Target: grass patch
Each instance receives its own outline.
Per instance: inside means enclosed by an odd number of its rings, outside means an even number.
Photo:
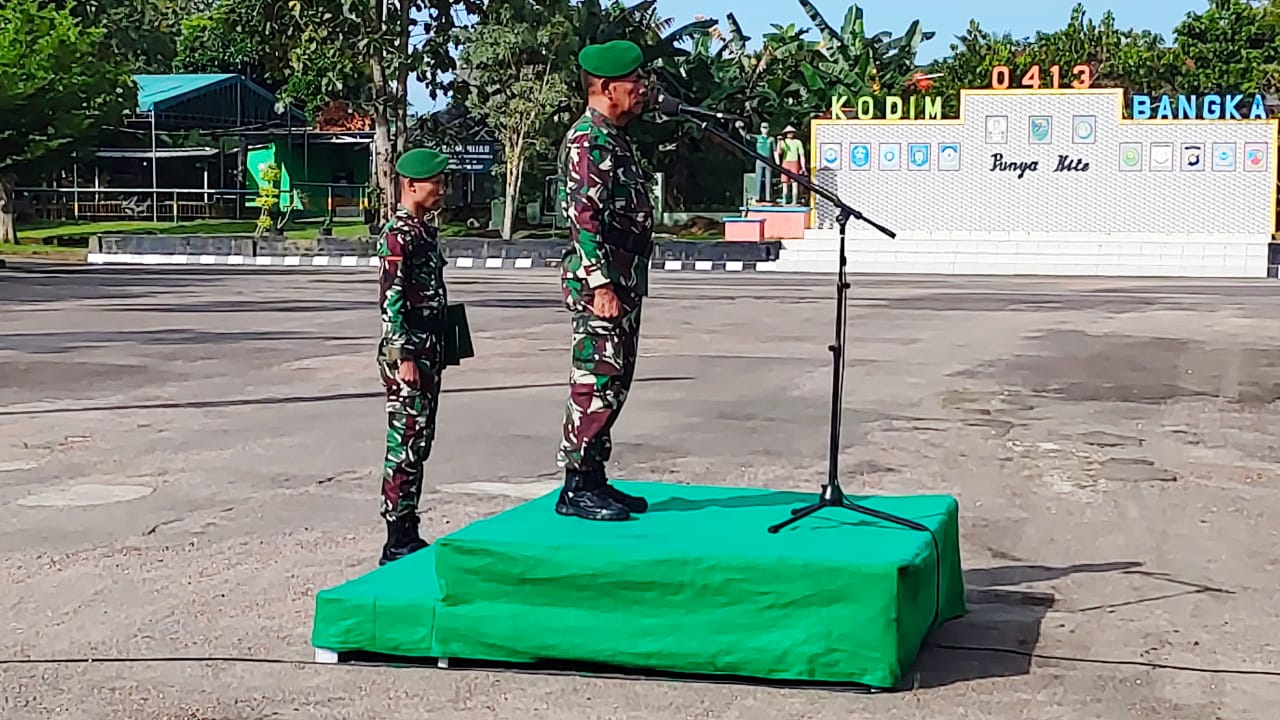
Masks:
[[[52,222],[34,223],[21,226],[17,229],[19,241],[42,240],[86,240],[96,234],[149,234],[194,235],[251,235],[255,229],[255,220],[199,220],[180,223],[140,221],[68,222]],[[355,221],[334,223],[333,228],[333,237],[360,237],[369,235],[365,223]],[[320,222],[292,223],[284,231],[300,236],[310,238],[316,237],[320,227]]]
[[[0,255],[71,258],[84,255],[91,237],[98,234],[189,235],[252,235],[255,227],[254,220],[201,220],[176,223],[126,220],[97,222],[40,222],[26,224],[18,228],[18,244],[0,244]],[[702,225],[654,228],[659,235],[674,236],[677,240],[714,242],[723,240],[723,227]],[[440,235],[445,238],[464,237],[497,238],[497,231],[468,229],[464,223],[445,223],[440,228]],[[287,238],[297,241],[317,240],[321,223],[308,221],[290,224],[285,230]],[[369,236],[368,227],[360,221],[345,221],[332,225],[332,237],[337,238],[360,238]],[[516,240],[560,239],[566,231],[547,228],[531,228],[516,232]]]
[[[469,229],[464,223],[446,223],[438,227],[440,237],[472,237],[477,235],[477,231]]]
[[[0,243],[0,256],[40,258],[72,261],[84,259],[87,253],[85,248],[65,247],[60,246],[26,243]]]
[[[21,225],[17,229],[20,244],[33,244],[28,241],[41,241],[50,245],[85,248],[90,237],[100,234],[233,235],[252,235],[255,230],[255,220],[198,220],[177,223],[144,221],[58,222],[45,221]],[[368,227],[361,221],[338,221],[332,225],[332,236],[336,238],[357,238],[370,236]],[[286,225],[285,234],[295,240],[316,239],[322,223],[308,221]],[[461,223],[447,223],[440,228],[442,237],[471,236],[477,234]]]

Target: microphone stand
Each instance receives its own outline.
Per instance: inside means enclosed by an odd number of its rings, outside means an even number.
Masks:
[[[800,185],[812,194],[828,201],[837,209],[837,222],[839,233],[839,264],[836,288],[835,342],[827,347],[833,358],[828,477],[816,502],[791,511],[791,517],[768,528],[769,533],[774,533],[825,508],[839,507],[919,531],[932,533],[927,527],[917,522],[856,503],[847,498],[839,482],[838,467],[840,444],[844,371],[844,351],[847,328],[846,303],[850,284],[847,279],[846,228],[850,219],[856,219],[869,225],[890,238],[897,237],[893,231],[864,216],[861,212],[845,203],[833,192],[817,186],[809,178],[786,169],[772,159],[757,152],[724,129],[701,117],[685,115],[704,130],[744,156],[761,162]]]

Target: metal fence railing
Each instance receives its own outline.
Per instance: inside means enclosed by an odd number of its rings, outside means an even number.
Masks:
[[[176,222],[199,220],[241,220],[257,218],[256,190],[184,188],[63,188],[20,187],[15,189],[15,210],[19,223],[46,221],[110,221],[131,220],[161,222]],[[288,191],[281,193],[282,206],[289,208],[291,216],[299,218],[362,218],[369,205],[369,195],[365,186],[328,184],[297,183]]]

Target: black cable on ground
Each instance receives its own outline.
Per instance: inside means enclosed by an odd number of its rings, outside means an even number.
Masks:
[[[963,652],[1007,654],[1032,659],[1114,666],[1126,666],[1206,674],[1215,674],[1268,677],[1280,678],[1280,670],[1274,670],[1239,668],[1215,668],[1148,661],[1088,658],[1048,654],[1011,648],[963,645],[942,643],[926,643],[924,647]]]

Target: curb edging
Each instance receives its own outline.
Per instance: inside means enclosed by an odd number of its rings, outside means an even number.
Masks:
[[[272,256],[106,253],[88,253],[87,262],[92,265],[165,266],[262,267],[279,268],[376,268],[379,264],[378,257],[356,256],[292,255]],[[740,272],[773,271],[775,262],[731,260],[691,260],[654,258],[650,268],[666,272]],[[536,261],[531,257],[485,257],[460,256],[448,259],[450,265],[459,269],[525,269],[556,267],[560,264],[553,260]]]

